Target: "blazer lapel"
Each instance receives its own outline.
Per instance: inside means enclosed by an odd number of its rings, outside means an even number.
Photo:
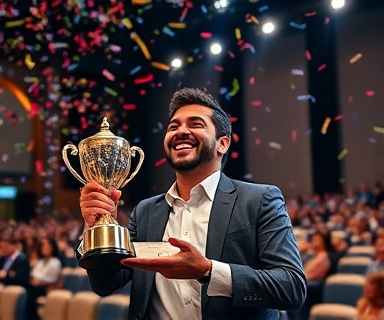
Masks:
[[[215,260],[220,260],[223,248],[226,233],[233,210],[234,203],[237,196],[236,189],[231,180],[223,174],[222,174],[215,196],[211,212],[208,228],[206,251],[206,257]]]
[[[170,207],[163,197],[161,200],[154,204],[154,208],[150,209],[154,213],[149,217],[148,224],[146,241],[151,242],[153,241],[156,242],[162,241],[164,232],[168,221],[170,211]]]

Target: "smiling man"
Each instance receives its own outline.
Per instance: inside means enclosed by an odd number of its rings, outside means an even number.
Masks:
[[[214,98],[203,89],[183,88],[175,93],[170,103],[170,120],[164,140],[164,149],[168,160],[176,175],[176,180],[167,193],[141,201],[133,211],[128,227],[132,241],[140,242],[165,241],[180,249],[180,253],[167,257],[122,259],[121,263],[126,268],[119,270],[87,270],[95,292],[102,296],[111,294],[132,280],[129,319],[279,319],[278,310],[300,309],[306,295],[306,279],[283,196],[276,186],[247,183],[229,178],[221,172],[231,141],[231,123],[229,118]],[[114,202],[118,200],[120,193],[107,190],[94,182],[90,182],[81,190],[80,203],[83,217],[88,226],[92,226],[97,216],[114,212]]]

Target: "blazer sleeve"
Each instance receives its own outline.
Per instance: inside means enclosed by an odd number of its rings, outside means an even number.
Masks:
[[[283,196],[280,190],[274,186],[268,186],[264,191],[262,195],[259,208],[256,208],[257,220],[256,238],[258,254],[257,268],[253,268],[248,265],[230,264],[232,276],[233,296],[233,305],[239,307],[256,307],[271,308],[283,310],[297,309],[301,307],[306,297],[306,280],[301,259]]]
[[[21,253],[15,260],[11,266],[12,267],[8,270],[7,275],[2,281],[5,285],[18,285],[25,286],[28,284],[30,273],[30,266],[28,258],[25,254]]]

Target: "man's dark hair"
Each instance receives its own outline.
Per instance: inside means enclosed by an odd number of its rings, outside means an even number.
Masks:
[[[205,106],[213,110],[212,117],[212,121],[215,126],[216,130],[216,138],[223,136],[231,137],[232,130],[231,123],[229,117],[225,111],[221,108],[218,102],[214,99],[212,95],[208,93],[206,89],[194,88],[182,88],[174,93],[170,105],[169,111],[171,119],[177,110],[181,107],[188,105],[195,104]]]
[[[177,110],[182,107],[188,105],[195,104],[204,106],[213,110],[211,118],[216,130],[216,139],[217,139],[223,136],[227,136],[231,139],[232,130],[232,126],[228,115],[221,107],[211,94],[209,94],[205,88],[182,88],[174,93],[170,103],[169,112],[170,120]],[[223,157],[222,162],[223,167],[225,163],[228,155],[228,151]]]

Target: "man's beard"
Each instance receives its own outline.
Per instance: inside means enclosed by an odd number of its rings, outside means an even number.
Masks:
[[[196,168],[202,164],[206,163],[214,159],[214,143],[210,146],[204,145],[201,150],[194,158],[187,160],[183,160],[174,162],[171,158],[170,156],[166,155],[166,159],[167,159],[171,167],[177,171],[183,171],[185,172],[190,171]]]

